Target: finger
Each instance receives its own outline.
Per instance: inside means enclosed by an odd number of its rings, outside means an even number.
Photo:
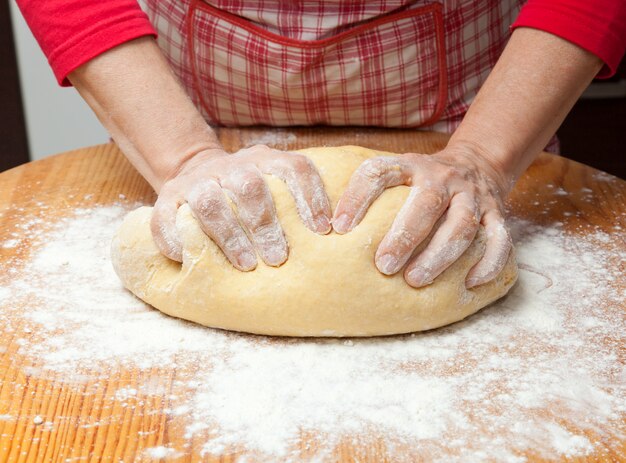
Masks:
[[[286,261],[288,254],[288,246],[283,232],[277,218],[272,196],[267,185],[260,172],[254,166],[247,168],[240,168],[224,178],[220,178],[220,185],[227,190],[236,206],[240,221],[243,226],[248,232],[249,236],[265,263],[272,266],[278,266]]]
[[[221,249],[230,262],[239,270],[246,271],[255,269],[257,262],[253,247],[237,219],[220,186],[214,180],[208,180],[196,185],[189,193],[187,199],[192,212],[198,221],[202,229]]]
[[[443,272],[465,252],[472,242],[478,230],[480,217],[478,210],[472,197],[464,192],[454,196],[451,200],[445,219],[433,236],[431,240],[424,250],[411,261],[405,270],[404,275],[405,279],[409,285],[418,288],[429,284]]]
[[[482,219],[487,238],[485,252],[481,260],[470,270],[466,279],[466,286],[468,289],[488,282],[494,279],[502,270],[506,264],[512,247],[512,240],[505,224],[505,220],[497,210],[493,209],[485,214]]]
[[[418,245],[428,236],[434,225],[444,212],[450,200],[446,191],[433,189],[423,190],[418,187],[413,187],[406,201],[398,213],[390,229],[381,242],[377,250],[375,259],[378,269],[383,273],[389,275],[397,273],[406,263]]]
[[[326,234],[331,230],[330,219],[332,213],[329,200],[325,191],[324,185],[317,169],[309,158],[298,153],[293,153],[271,150],[258,157],[257,166],[264,173],[276,176],[285,182],[295,201],[299,216],[305,225],[311,230],[320,234]]]
[[[155,244],[161,253],[170,259],[175,261],[182,262],[182,245],[179,239],[176,227],[176,219],[177,211],[181,203],[181,201],[163,191],[158,197],[152,212],[150,227]]]
[[[352,176],[346,189],[338,203],[332,221],[334,230],[338,233],[346,233],[353,229],[362,219],[371,205],[382,193],[386,188],[407,183],[409,178],[409,173],[397,156],[383,156],[369,159],[362,163]]]

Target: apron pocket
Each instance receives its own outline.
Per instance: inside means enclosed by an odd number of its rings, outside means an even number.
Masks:
[[[229,126],[262,125],[282,126],[299,125],[338,125],[404,127],[415,127],[436,122],[447,105],[447,72],[441,3],[433,3],[417,8],[382,16],[321,40],[299,40],[275,34],[243,18],[215,8],[200,0],[192,0],[186,22],[189,58],[195,96],[208,120],[213,123]]]

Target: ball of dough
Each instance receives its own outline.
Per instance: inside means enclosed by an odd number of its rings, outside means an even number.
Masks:
[[[517,279],[517,266],[512,252],[504,269],[494,281],[470,290],[463,285],[468,271],[481,258],[485,244],[483,228],[464,255],[428,286],[416,290],[405,283],[401,272],[391,277],[380,274],[373,263],[376,249],[408,194],[410,188],[401,186],[388,189],[374,203],[361,223],[351,233],[319,235],[308,230],[299,219],[294,201],[285,185],[277,178],[266,176],[290,249],[288,261],[278,268],[266,266],[260,259],[256,269],[249,272],[237,271],[227,260],[219,248],[201,230],[186,204],[178,210],[177,225],[184,248],[182,265],[161,255],[153,241],[150,230],[151,207],[142,207],[128,214],[113,240],[112,257],[114,268],[125,286],[137,296],[164,313],[211,327],[268,335],[301,336],[368,336],[397,334],[431,329],[461,320],[504,295]],[[336,148],[313,148],[301,151],[313,161],[320,173],[334,208],[352,173],[366,158],[386,154],[359,147],[347,146]]]

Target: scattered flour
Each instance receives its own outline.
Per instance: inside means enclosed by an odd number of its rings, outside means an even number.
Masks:
[[[170,448],[162,446],[157,446],[159,447],[154,447],[146,450],[146,453],[150,458],[155,459],[172,458],[176,458],[182,456],[180,452]]]
[[[10,239],[1,243],[0,247],[7,249],[13,248],[17,246],[18,245],[20,241],[17,239]]]
[[[256,136],[251,137],[247,142],[246,147],[250,147],[259,144],[266,145],[272,148],[279,149],[287,149],[292,144],[296,142],[297,138],[293,132],[288,132],[284,130],[277,129],[277,130],[272,129],[271,131],[262,132]]]
[[[5,299],[9,298],[12,294],[11,288],[0,286],[0,303],[2,303]]]
[[[544,227],[514,217],[511,222],[521,268],[519,282],[506,297],[467,320],[432,332],[374,339],[308,340],[269,338],[212,330],[168,317],[150,308],[124,290],[109,264],[110,239],[128,207],[113,206],[79,210],[71,217],[59,221],[51,231],[26,223],[23,227],[35,250],[29,258],[1,262],[18,269],[0,284],[0,330],[19,344],[19,354],[38,366],[24,373],[41,376],[62,373],[65,381],[78,383],[99,375],[107,377],[124,366],[144,370],[158,368],[187,372],[178,376],[189,394],[174,395],[161,383],[148,381],[130,386],[121,384],[113,399],[125,404],[150,396],[167,398],[169,417],[184,419],[187,442],[201,440],[204,455],[239,452],[242,463],[250,455],[263,455],[262,461],[319,461],[331,455],[336,446],[346,441],[365,446],[380,441],[390,461],[423,460],[449,462],[500,461],[523,462],[526,450],[550,459],[555,456],[576,457],[603,450],[603,441],[626,436],[626,370],[623,359],[626,330],[624,310],[623,269],[626,262],[622,236],[596,231],[569,235],[558,226]],[[180,456],[189,449],[168,446],[148,448],[147,455],[153,459]],[[303,455],[299,442],[313,442]]]

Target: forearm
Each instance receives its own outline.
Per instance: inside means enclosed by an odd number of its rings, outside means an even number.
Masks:
[[[220,148],[217,138],[177,81],[153,38],[140,38],[114,48],[91,60],[71,73],[69,79],[96,114],[99,119],[134,166],[158,192],[166,179],[170,176],[189,158],[201,151]]]
[[[544,147],[560,125],[578,98],[602,66],[601,60],[594,55],[573,44],[546,32],[527,28],[521,28],[515,30],[503,53],[447,146],[453,150],[470,151],[484,157],[500,176],[497,180],[505,194]]]

